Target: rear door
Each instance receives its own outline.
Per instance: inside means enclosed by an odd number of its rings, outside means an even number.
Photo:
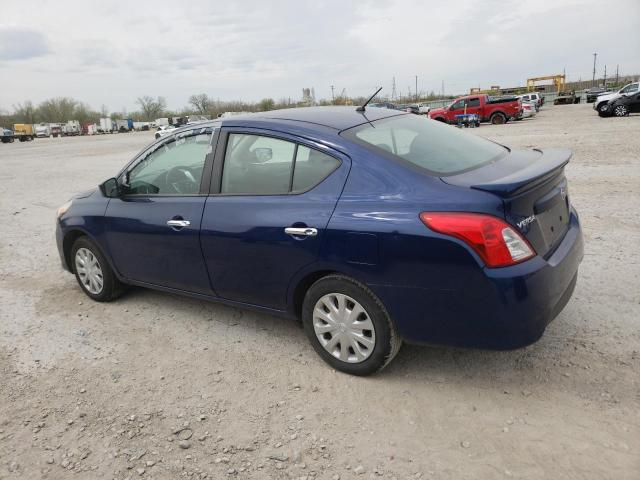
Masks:
[[[286,308],[286,293],[291,279],[297,271],[316,260],[325,236],[325,230],[342,190],[350,168],[349,158],[324,146],[300,138],[258,129],[244,128],[223,128],[216,156],[210,196],[206,201],[201,228],[201,244],[213,286],[219,296],[226,299],[282,310]]]

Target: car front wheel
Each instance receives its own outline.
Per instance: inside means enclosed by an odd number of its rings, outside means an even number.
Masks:
[[[618,105],[614,108],[613,112],[615,116],[620,117],[628,116],[629,114],[629,109],[624,105]]]
[[[117,298],[123,292],[123,286],[116,276],[97,246],[87,237],[84,236],[77,239],[74,243],[71,251],[72,267],[79,285],[85,294],[95,301],[104,302],[111,301]]]
[[[343,275],[330,275],[315,282],[307,292],[303,303],[302,318],[305,331],[313,347],[323,360],[334,368],[346,373],[363,376],[372,374],[384,368],[397,354],[402,342],[382,302],[363,284]]]

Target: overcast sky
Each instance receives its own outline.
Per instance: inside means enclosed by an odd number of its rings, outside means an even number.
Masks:
[[[393,76],[400,91],[414,90],[417,74],[419,91],[440,91],[443,80],[448,93],[465,93],[470,86],[521,86],[527,77],[566,72],[570,79],[591,79],[593,52],[598,52],[597,72],[600,76],[606,63],[610,75],[618,63],[622,74],[640,74],[640,0],[589,1],[581,0],[538,0],[534,2],[499,0],[295,1],[261,0],[222,2],[200,1],[28,1],[3,1],[0,5],[0,110],[11,110],[12,105],[30,99],[36,102],[55,96],[70,96],[88,103],[97,110],[104,104],[112,111],[136,110],[135,99],[141,95],[165,96],[171,109],[183,107],[191,94],[204,92],[224,100],[238,99],[254,101],[266,97],[299,99],[302,87],[315,87],[316,98],[331,98],[331,84],[338,94],[344,87],[349,95],[365,95],[381,84],[390,95]]]

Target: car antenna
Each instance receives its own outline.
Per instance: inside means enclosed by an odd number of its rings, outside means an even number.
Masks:
[[[366,105],[368,105],[382,89],[382,87],[379,87],[377,91],[361,106],[360,106],[355,110],[358,112],[364,112],[365,110]]]

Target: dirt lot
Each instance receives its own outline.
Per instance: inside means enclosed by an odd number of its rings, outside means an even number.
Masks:
[[[95,304],[82,294],[73,277],[61,270],[53,236],[55,209],[73,194],[108,177],[153,137],[148,133],[56,139],[0,145],[0,216],[3,220],[0,238],[0,479],[27,478],[63,479],[190,478],[311,479],[389,478],[460,479],[640,479],[640,219],[640,117],[599,119],[587,105],[547,107],[534,119],[468,131],[517,147],[569,147],[576,153],[567,170],[571,198],[581,215],[587,247],[574,297],[536,345],[517,351],[497,352],[405,346],[391,366],[372,378],[355,378],[332,371],[316,356],[300,328],[291,321],[137,288],[113,304]]]

